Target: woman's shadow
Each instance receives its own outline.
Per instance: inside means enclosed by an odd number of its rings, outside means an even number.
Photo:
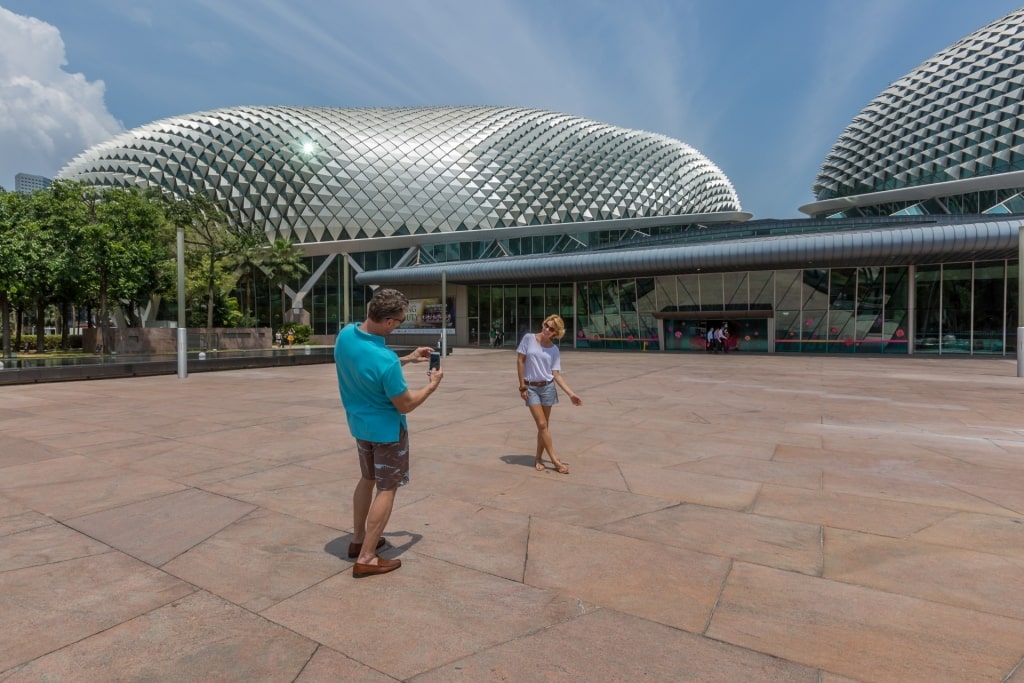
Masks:
[[[528,455],[504,455],[499,458],[508,465],[516,465],[533,468],[535,461],[534,456]]]

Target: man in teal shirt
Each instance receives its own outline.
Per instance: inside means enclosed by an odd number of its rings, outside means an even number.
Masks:
[[[348,548],[348,556],[355,559],[352,576],[360,577],[386,573],[401,567],[401,560],[382,558],[375,553],[384,544],[382,534],[391,514],[397,489],[409,482],[409,446],[406,415],[424,402],[438,387],[443,377],[442,369],[428,371],[429,382],[418,390],[409,390],[401,368],[405,363],[429,360],[431,347],[421,347],[400,358],[385,345],[385,338],[404,322],[409,303],[404,294],[392,289],[377,290],[368,305],[366,319],[361,325],[351,324],[339,331],[334,352],[339,388],[350,432],[356,440],[362,476],[353,495],[354,537]]]

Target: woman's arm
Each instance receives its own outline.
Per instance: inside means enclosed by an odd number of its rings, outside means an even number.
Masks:
[[[579,406],[583,403],[581,398],[572,391],[561,375],[559,371],[556,370],[552,372],[555,383],[567,394],[574,405]]]
[[[517,352],[517,368],[519,392],[524,395],[527,390],[527,387],[525,383],[525,363],[526,355]]]

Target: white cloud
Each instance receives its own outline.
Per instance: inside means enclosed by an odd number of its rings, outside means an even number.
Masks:
[[[68,73],[63,68],[67,63],[63,41],[56,27],[33,18],[19,15],[0,7],[0,78],[0,185],[13,190],[15,173],[26,172],[51,177],[75,155],[123,130],[123,125],[107,111],[104,101],[105,84],[101,81],[88,81],[85,75]]]

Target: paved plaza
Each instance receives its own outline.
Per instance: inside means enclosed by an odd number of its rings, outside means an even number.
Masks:
[[[402,559],[400,571],[354,580],[346,553],[351,531],[351,494],[358,475],[354,444],[346,431],[332,364],[255,370],[0,387],[0,681],[367,681],[648,681],[953,682],[1024,682],[1024,387],[1013,359],[679,355],[654,353],[564,352],[565,377],[585,403],[575,408],[563,399],[551,418],[556,450],[572,473],[533,470],[535,428],[518,395],[513,351],[459,348],[446,361],[441,390],[410,416],[413,482],[399,492],[383,556]],[[426,381],[424,364],[405,367],[414,387]]]

